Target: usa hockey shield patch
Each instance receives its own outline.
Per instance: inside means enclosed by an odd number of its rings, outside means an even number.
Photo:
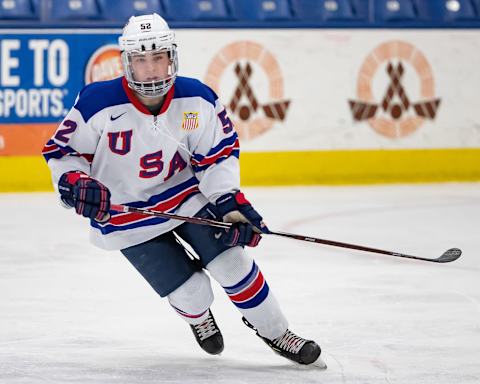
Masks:
[[[191,131],[197,128],[198,128],[199,124],[198,117],[199,112],[184,112],[183,114],[182,129],[183,129],[187,131]]]

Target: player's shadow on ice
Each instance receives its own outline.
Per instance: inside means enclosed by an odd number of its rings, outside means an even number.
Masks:
[[[115,367],[115,372],[111,372],[117,380],[123,381],[134,382],[133,380],[143,383],[156,383],[160,382],[188,384],[193,383],[226,383],[230,384],[241,383],[253,384],[258,383],[270,383],[273,379],[276,384],[309,381],[312,375],[317,375],[319,371],[314,369],[311,370],[287,361],[283,361],[280,356],[278,363],[273,364],[269,361],[265,363],[258,361],[249,362],[246,358],[241,360],[230,358],[210,356],[194,358],[187,356],[176,356],[172,357],[159,357],[157,362],[152,358],[142,364],[137,361],[132,362],[124,361]],[[101,373],[105,375],[105,366]]]

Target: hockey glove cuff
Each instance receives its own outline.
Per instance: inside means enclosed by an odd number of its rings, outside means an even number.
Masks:
[[[111,195],[107,187],[98,181],[79,171],[72,171],[62,175],[59,181],[58,186],[61,200],[68,206],[75,208],[77,214],[87,217],[99,222],[105,222],[109,220],[110,199]]]
[[[268,227],[264,224],[262,216],[252,207],[251,203],[247,200],[242,192],[238,191],[237,192],[229,193],[219,197],[216,201],[216,207],[219,214],[225,222],[231,222],[235,223],[239,222],[251,224],[254,228],[254,231],[258,233],[270,233]]]

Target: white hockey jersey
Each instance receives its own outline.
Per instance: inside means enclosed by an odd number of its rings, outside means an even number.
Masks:
[[[239,188],[239,141],[233,126],[218,98],[210,88],[197,80],[178,76],[174,85],[166,95],[164,104],[159,114],[155,117],[138,100],[124,78],[90,84],[81,91],[76,102],[43,150],[43,154],[50,168],[55,189],[61,175],[68,171],[80,170],[100,181],[110,189],[112,204],[121,204],[192,216],[210,201],[214,202],[220,196]],[[105,249],[122,249],[151,239],[178,226],[182,222],[132,213],[121,213],[111,212],[111,220],[102,224],[91,220],[91,239],[94,244]]]

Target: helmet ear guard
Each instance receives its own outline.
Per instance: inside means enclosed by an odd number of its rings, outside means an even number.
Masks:
[[[148,97],[157,97],[165,95],[174,84],[178,71],[178,60],[174,32],[170,30],[168,25],[165,20],[155,13],[150,15],[136,16],[132,16],[124,27],[122,36],[119,37],[119,44],[122,52],[121,57],[126,79],[129,87],[143,96]],[[163,52],[167,52],[170,59],[170,63],[167,77],[163,79],[154,81],[142,81],[135,80],[131,60],[134,55],[147,52]]]

